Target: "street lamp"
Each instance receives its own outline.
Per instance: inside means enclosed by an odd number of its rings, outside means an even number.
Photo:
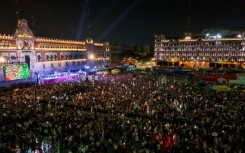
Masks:
[[[5,58],[1,56],[0,58],[0,62],[1,64],[5,62]]]
[[[92,67],[94,63],[93,62],[94,58],[95,60],[95,55],[94,54],[90,54],[89,57],[89,65]]]
[[[90,54],[89,57],[90,60],[93,60],[95,58],[94,54]]]
[[[174,58],[171,59],[172,63],[172,67],[174,67]]]

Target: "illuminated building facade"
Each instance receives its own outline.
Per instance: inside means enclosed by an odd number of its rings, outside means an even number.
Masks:
[[[245,67],[245,37],[244,39],[245,34],[239,34],[235,36],[222,36],[219,34],[211,35],[207,33],[205,36],[200,36],[193,38],[188,35],[182,39],[168,39],[162,34],[155,34],[154,58],[158,65],[167,66],[179,66],[187,68],[203,68],[214,67],[218,68],[222,67],[233,68]]]
[[[101,67],[108,65],[110,62],[111,57],[110,50],[108,42],[100,43],[96,43],[90,38],[84,41],[64,40],[44,38],[35,37],[32,32],[29,28],[26,20],[22,19],[18,23],[16,31],[14,36],[0,35],[0,44],[1,72],[2,74],[3,65],[10,64],[15,64],[28,63],[31,77],[35,72],[44,73],[51,73],[55,71],[59,72],[83,69],[85,65]],[[0,81],[2,81],[4,77],[0,77]],[[3,76],[3,74],[0,75]]]

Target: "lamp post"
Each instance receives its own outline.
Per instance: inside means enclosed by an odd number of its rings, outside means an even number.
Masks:
[[[90,54],[89,57],[89,62],[92,68],[93,64],[93,61],[95,57],[95,55],[94,54]]]
[[[0,81],[4,80],[3,77],[3,65],[5,61],[5,58],[1,56],[0,59]]]
[[[91,69],[93,69],[93,61],[95,57],[95,55],[93,54],[89,54],[88,59],[88,67],[89,67],[87,70],[88,72],[89,68]],[[87,76],[88,78],[88,74],[87,72]],[[86,68],[86,67],[85,66],[85,68]]]
[[[172,63],[172,67],[174,67],[174,59],[173,58],[171,59]]]
[[[36,72],[36,85],[40,84],[39,83],[39,72]]]
[[[90,66],[89,65],[85,65],[85,69],[86,75],[85,73],[86,77],[85,75],[85,81],[88,81],[88,73]]]
[[[34,102],[36,102],[36,94],[37,96],[36,89],[37,84],[38,86],[39,80],[39,73],[37,72],[35,72],[36,79],[35,83],[34,92]]]
[[[86,65],[84,66],[85,70],[85,76],[86,74],[85,79],[86,77],[85,81],[88,81],[88,73],[90,70],[92,66],[91,62],[92,63],[91,61],[95,58],[94,54],[89,54],[87,57]]]

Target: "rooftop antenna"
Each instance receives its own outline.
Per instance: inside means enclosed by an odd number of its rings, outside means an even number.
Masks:
[[[90,27],[91,29],[90,24],[90,0],[86,0],[87,10],[87,37],[90,38],[91,38],[90,31]]]
[[[87,25],[88,23],[87,28],[87,32],[89,39],[90,37],[90,0],[86,0],[88,8],[87,17]]]
[[[19,5],[18,0],[16,0],[16,11],[18,22],[20,20],[19,9],[18,3]]]
[[[16,0],[16,7],[17,21],[17,27],[21,26],[20,25],[20,18],[19,9],[18,4],[19,6],[18,0]]]

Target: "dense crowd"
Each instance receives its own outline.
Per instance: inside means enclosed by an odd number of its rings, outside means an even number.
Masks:
[[[81,82],[43,85],[21,89],[15,89],[12,93],[0,96],[1,125],[0,134],[0,152],[3,153],[13,151],[27,153],[34,151],[42,153],[50,152],[93,153],[115,153],[113,152],[142,153],[181,152],[216,152],[223,153],[234,152],[241,153],[245,151],[244,147],[245,141],[245,127],[244,116],[245,96],[243,92],[233,91],[229,92],[213,91],[199,86],[195,80],[189,83],[178,81],[174,81],[161,75],[151,76],[138,76],[134,77],[123,75],[108,76],[108,75],[97,81],[91,82]]]

